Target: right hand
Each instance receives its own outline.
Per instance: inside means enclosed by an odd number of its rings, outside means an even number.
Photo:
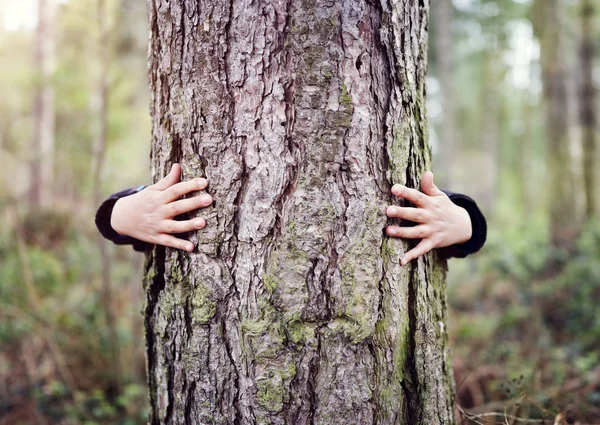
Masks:
[[[191,198],[179,199],[183,196],[191,192],[204,190],[208,184],[206,178],[198,178],[180,183],[181,168],[178,164],[174,164],[170,172],[165,178],[135,194],[120,199],[115,203],[111,216],[111,226],[118,233],[152,244],[162,245],[191,252],[195,247],[192,242],[175,237],[173,234],[189,232],[202,229],[207,225],[204,218],[194,218],[190,220],[181,221],[173,219],[178,215],[210,206],[214,199],[208,194],[202,194]]]

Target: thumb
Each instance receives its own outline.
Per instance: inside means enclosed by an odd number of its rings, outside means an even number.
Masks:
[[[154,189],[159,190],[164,190],[170,187],[178,182],[180,178],[181,173],[181,169],[180,164],[174,163],[169,174],[151,187]]]
[[[441,190],[437,188],[434,183],[434,174],[430,171],[424,172],[421,182],[421,188],[424,193],[429,196],[439,196],[445,194]]]

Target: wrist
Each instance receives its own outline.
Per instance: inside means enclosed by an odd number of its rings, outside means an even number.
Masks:
[[[459,217],[461,225],[459,227],[460,231],[458,233],[459,240],[456,243],[460,244],[468,242],[472,237],[473,230],[470,215],[466,209],[459,206],[457,206],[457,213]]]
[[[115,203],[112,210],[110,220],[110,224],[113,230],[120,235],[127,235],[124,231],[123,219],[124,201],[127,198],[119,198]]]

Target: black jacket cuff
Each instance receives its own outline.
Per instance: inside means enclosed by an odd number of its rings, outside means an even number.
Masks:
[[[111,217],[114,206],[117,201],[122,198],[137,193],[147,186],[138,186],[138,187],[126,189],[122,191],[113,194],[101,204],[96,213],[95,222],[98,229],[102,236],[118,245],[132,245],[135,251],[145,251],[150,245],[150,244],[125,235],[121,235],[114,230],[111,225]]]
[[[470,240],[462,244],[457,244],[440,249],[442,255],[448,258],[452,257],[463,258],[480,250],[485,243],[487,236],[487,223],[483,214],[473,199],[465,195],[444,191],[453,203],[465,209],[468,213],[470,217],[472,225],[472,236]]]

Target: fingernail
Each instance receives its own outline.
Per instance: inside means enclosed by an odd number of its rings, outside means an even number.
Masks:
[[[202,228],[204,225],[204,219],[199,218],[194,220],[194,224],[196,228]]]
[[[205,194],[201,196],[200,200],[204,203],[212,203],[212,196],[207,194]]]
[[[394,206],[390,206],[389,208],[388,206],[388,214],[394,215],[398,213],[399,213],[399,208],[398,208]]]

